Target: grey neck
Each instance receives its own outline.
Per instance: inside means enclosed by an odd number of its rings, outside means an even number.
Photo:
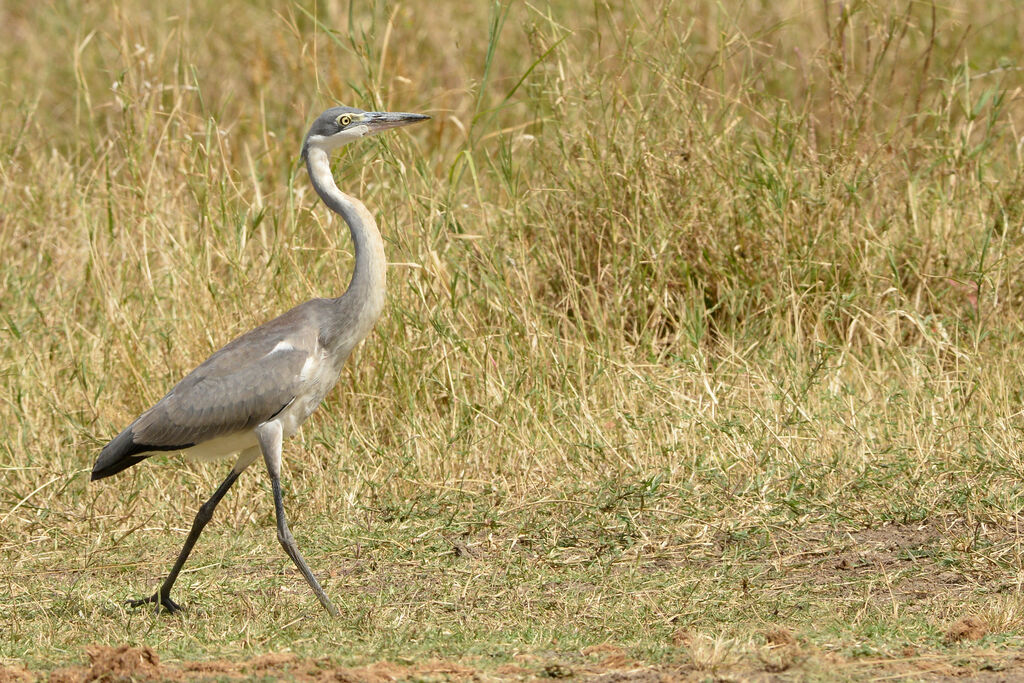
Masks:
[[[322,343],[333,353],[341,353],[344,357],[369,332],[383,310],[386,290],[386,261],[382,239],[373,217],[360,201],[340,191],[334,181],[327,152],[315,147],[307,149],[306,164],[314,188],[326,205],[341,216],[349,228],[354,247],[355,263],[352,279],[345,293],[333,301],[337,311],[321,328]]]

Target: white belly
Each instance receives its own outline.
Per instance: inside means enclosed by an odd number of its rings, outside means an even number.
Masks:
[[[186,456],[202,461],[210,461],[229,456],[248,448],[258,445],[255,430],[249,430],[214,438],[196,445],[181,452]]]

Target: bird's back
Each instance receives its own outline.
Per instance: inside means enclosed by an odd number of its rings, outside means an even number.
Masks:
[[[332,363],[327,373],[321,369],[330,361],[319,341],[326,300],[316,299],[303,304],[237,338],[216,352],[173,387],[171,391],[112,440],[99,454],[92,473],[93,480],[113,475],[157,452],[194,450],[199,457],[216,457],[236,452],[248,442],[244,438],[256,427],[283,412],[296,400],[313,392],[320,400],[336,379],[338,375]],[[213,450],[201,448],[205,444],[215,444]]]

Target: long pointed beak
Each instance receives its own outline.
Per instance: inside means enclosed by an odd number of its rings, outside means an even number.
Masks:
[[[430,119],[430,116],[414,113],[392,112],[367,112],[365,123],[369,129],[368,135],[372,135],[387,130]]]

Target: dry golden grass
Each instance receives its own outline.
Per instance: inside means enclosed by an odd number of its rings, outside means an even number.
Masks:
[[[703,675],[736,672],[858,678],[868,669],[896,675],[1010,665],[1021,627],[1021,428],[1024,280],[1020,7],[971,0],[952,7],[921,3],[636,3],[321,3],[268,7],[231,1],[162,8],[129,0],[119,3],[0,7],[0,470],[0,659],[44,670],[83,661],[87,644],[152,646],[164,661],[246,657],[285,649],[358,667],[381,658],[461,658],[486,671],[516,660],[529,675],[553,675],[604,642],[637,663]],[[86,474],[102,444],[220,344],[301,301],[342,291],[352,266],[347,230],[317,202],[296,156],[312,117],[334,103],[432,114],[431,124],[346,150],[334,174],[378,216],[391,262],[387,312],[326,403],[286,449],[286,501],[300,545],[345,616],[339,624],[325,618],[277,545],[266,477],[253,468],[224,501],[176,589],[189,610],[177,619],[124,610],[122,600],[149,593],[172,561],[195,510],[222,478],[225,465],[184,464],[171,454],[92,486]],[[980,642],[946,641],[949,626],[970,616],[987,627]],[[783,649],[763,636],[779,626],[797,634]]]

